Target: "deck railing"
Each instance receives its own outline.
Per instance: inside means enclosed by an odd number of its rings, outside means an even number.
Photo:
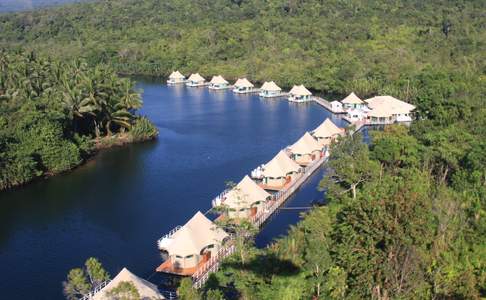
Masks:
[[[102,289],[108,285],[111,281],[112,280],[108,280],[106,281],[105,281],[96,286],[94,289],[87,294],[83,296],[80,300],[89,300],[93,298],[95,294],[96,294]]]
[[[179,224],[178,226],[177,226],[170,231],[165,235],[159,239],[157,241],[157,246],[159,246],[159,243],[163,240],[167,238],[167,239],[172,237],[173,234],[178,231],[181,227]]]

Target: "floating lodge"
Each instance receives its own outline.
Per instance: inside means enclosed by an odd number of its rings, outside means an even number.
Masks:
[[[260,91],[259,96],[265,98],[270,98],[279,97],[283,96],[282,89],[273,81],[269,81],[271,82],[264,82],[264,83],[260,89]]]
[[[205,77],[204,79],[199,73],[195,73],[190,75],[186,82],[186,86],[191,87],[200,87],[208,85],[206,83]]]
[[[244,79],[239,79],[235,82],[233,92],[239,94],[251,93],[255,92],[254,87],[254,85],[246,78],[242,78]]]
[[[311,99],[312,93],[303,85],[294,85],[292,89],[289,91],[289,95],[288,100],[292,102],[309,102]]]
[[[186,82],[186,80],[185,76],[178,71],[174,71],[169,75],[169,79],[167,80],[167,84],[172,85],[177,84],[181,84]]]
[[[210,82],[209,83],[209,89],[218,90],[228,89],[230,86],[229,87],[229,82],[224,79],[221,75],[216,75],[218,76],[213,76]]]

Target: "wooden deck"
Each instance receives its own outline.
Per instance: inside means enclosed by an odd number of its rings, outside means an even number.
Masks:
[[[156,271],[159,272],[177,275],[182,276],[192,276],[199,268],[205,264],[208,260],[206,256],[203,256],[203,259],[199,262],[197,266],[190,268],[181,268],[176,266],[171,262],[170,258],[163,262],[160,266],[156,268]]]

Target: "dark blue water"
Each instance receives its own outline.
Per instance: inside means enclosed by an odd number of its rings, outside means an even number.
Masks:
[[[168,87],[156,82],[142,81],[137,86],[143,89],[144,106],[141,112],[149,117],[161,131],[157,141],[123,147],[102,152],[94,160],[70,173],[37,182],[16,190],[0,193],[0,291],[5,299],[62,299],[62,283],[69,269],[81,265],[88,256],[98,257],[113,275],[125,266],[140,276],[147,278],[161,261],[155,242],[161,236],[177,225],[185,223],[197,210],[205,211],[210,208],[210,200],[225,188],[225,182],[229,180],[237,182],[256,166],[269,160],[282,148],[295,141],[306,131],[317,127],[330,113],[315,104],[293,104],[283,100],[262,100],[255,96],[238,96],[228,92],[211,92],[206,89],[190,89],[182,87]],[[257,239],[257,244],[262,247],[279,235],[285,234],[289,225],[298,222],[300,211],[281,211],[263,230]],[[286,205],[301,206],[323,197],[316,189],[320,177],[319,172]]]

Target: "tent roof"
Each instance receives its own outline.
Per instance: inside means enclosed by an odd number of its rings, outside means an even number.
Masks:
[[[210,82],[210,83],[215,84],[228,84],[228,80],[227,82],[221,75],[216,75],[218,76],[213,76]]]
[[[292,89],[291,89],[289,93],[293,95],[302,96],[309,96],[313,94],[303,85],[294,85]]]
[[[265,165],[263,173],[263,177],[274,177],[272,178],[284,177],[288,174],[292,172],[298,172],[300,169],[299,165],[291,159],[281,150],[272,160]]]
[[[238,184],[235,188],[228,192],[226,196],[226,200],[222,203],[232,208],[249,208],[253,203],[266,200],[271,195],[259,186],[251,179],[246,175]]]
[[[202,82],[206,80],[198,73],[194,73],[196,74],[191,74],[189,78],[188,79],[189,81],[200,82]]]
[[[351,93],[341,101],[342,103],[349,104],[362,104],[365,102],[359,98],[353,91],[352,93]]]
[[[254,87],[254,86],[251,82],[246,79],[248,78],[242,78],[244,79],[239,79],[235,82],[234,86],[237,87]]]
[[[108,292],[117,287],[120,282],[129,282],[133,284],[136,288],[142,299],[165,299],[158,289],[155,285],[135,275],[125,268],[123,268],[108,284],[93,296],[93,300],[111,300],[112,298],[108,296]]]
[[[183,79],[186,77],[182,74],[177,70],[177,71],[172,72],[169,77],[171,79]]]
[[[228,235],[225,231],[218,227],[211,221],[198,211],[185,225],[173,234],[172,238],[172,242],[168,245],[166,250],[169,252],[169,255],[178,255],[184,257],[193,254],[200,254],[200,251],[207,246],[213,244],[221,244],[222,242]]]
[[[266,82],[262,85],[261,90],[270,91],[281,91],[281,89],[278,85],[277,87],[276,83],[273,81],[269,82]]]
[[[331,137],[335,135],[343,133],[343,129],[338,127],[328,118],[312,132],[315,137],[322,138],[324,138]]]
[[[294,154],[299,154],[301,155],[310,154],[315,151],[320,151],[322,147],[320,147],[316,140],[307,132],[298,140],[298,141],[291,146],[289,147],[291,152]]]
[[[409,113],[416,108],[414,106],[405,102],[397,99],[391,96],[378,96],[365,100],[371,110],[369,113],[370,116],[381,117],[385,117],[390,116],[393,114],[398,114]]]

